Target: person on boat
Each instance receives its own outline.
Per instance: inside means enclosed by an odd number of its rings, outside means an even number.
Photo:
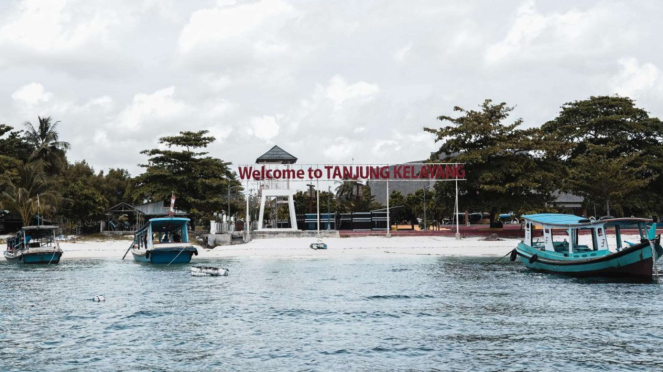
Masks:
[[[180,234],[176,232],[173,236],[173,242],[179,243],[181,242],[181,238]]]

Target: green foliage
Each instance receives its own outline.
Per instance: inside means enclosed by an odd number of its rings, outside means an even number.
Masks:
[[[108,202],[109,208],[123,202],[132,203],[132,191],[133,181],[128,171],[124,169],[116,168],[118,169],[111,168],[108,173],[104,175],[103,171],[99,173],[98,178],[102,181],[100,185],[100,191],[103,196]]]
[[[93,224],[105,218],[104,215],[109,206],[108,200],[101,193],[104,183],[103,176],[96,176],[93,169],[84,160],[67,166],[60,179],[61,192],[63,197],[60,204],[60,214],[70,222],[74,222],[77,225],[86,225]]]
[[[30,160],[37,161],[42,161],[45,165],[45,171],[50,175],[55,175],[60,174],[67,164],[66,153],[70,146],[68,142],[59,141],[59,136],[57,130],[58,122],[53,122],[50,117],[38,117],[39,126],[35,127],[29,122],[24,123],[27,130],[24,137],[31,150]]]
[[[609,214],[611,205],[621,212],[626,207],[634,214],[660,210],[660,206],[663,201],[663,195],[660,191],[663,186],[663,148],[660,144],[663,139],[663,122],[656,118],[651,118],[645,110],[635,107],[634,101],[626,97],[599,96],[580,101],[566,103],[558,117],[542,126],[542,130],[548,139],[567,145],[560,158],[570,170],[570,174],[564,186],[572,192],[584,196],[587,204],[598,203],[605,206],[605,212]]]
[[[32,218],[38,213],[43,214],[52,211],[57,202],[58,197],[57,193],[53,191],[53,185],[43,170],[42,162],[32,162],[30,163],[21,163],[16,167],[17,177],[13,178],[7,175],[0,176],[0,184],[4,189],[1,196],[4,207],[17,212],[20,216],[24,225],[29,225]]]
[[[538,129],[518,129],[522,124],[522,119],[518,119],[510,124],[504,124],[513,109],[504,103],[493,104],[491,100],[485,100],[478,111],[455,107],[454,111],[460,113],[460,117],[441,116],[437,119],[450,124],[438,129],[424,128],[424,130],[436,135],[436,142],[442,142],[440,148],[434,155],[432,160],[436,162],[440,155],[446,156],[443,161],[465,163],[467,180],[459,182],[460,204],[471,210],[486,210],[494,215],[502,208],[517,210],[541,207],[552,198],[552,194],[556,189],[564,169],[547,150],[551,145],[546,142]],[[437,200],[449,202],[456,188],[449,182],[436,183],[435,190],[440,194]]]
[[[191,149],[205,148],[215,139],[206,135],[209,131],[190,132],[186,131],[177,136],[164,137],[158,142],[167,146],[168,150],[159,149],[145,150],[140,153],[149,156],[148,164],[140,165],[145,168],[145,172],[136,178],[132,194],[135,199],[149,201],[161,201],[170,199],[172,192],[177,196],[176,208],[187,210],[193,219],[210,218],[225,207],[228,187],[241,185],[235,174],[229,167],[230,163],[208,156],[206,152],[195,152]],[[173,147],[186,147],[183,151],[169,150]]]
[[[8,172],[15,176],[17,175],[16,170],[19,164],[28,160],[30,153],[27,143],[24,140],[20,131],[14,131],[12,127],[4,124],[0,124],[0,175],[8,173]]]
[[[296,214],[304,214],[309,213],[309,200],[311,201],[312,213],[317,213],[317,197],[314,189],[312,197],[308,191],[297,191],[293,197]],[[319,196],[320,200],[320,213],[327,213],[329,208],[330,213],[338,212],[338,206],[336,197],[334,193],[326,191],[321,191]]]

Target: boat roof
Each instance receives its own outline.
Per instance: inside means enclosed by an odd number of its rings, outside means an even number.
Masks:
[[[53,230],[58,229],[58,226],[52,225],[43,225],[39,226],[24,226],[23,225],[22,230]]]
[[[584,226],[601,225],[617,226],[618,225],[631,225],[639,223],[648,223],[653,221],[651,219],[628,217],[630,218],[617,218],[598,220],[591,220],[584,217],[567,214],[562,214],[549,213],[545,214],[541,214],[523,215],[522,217],[526,220],[544,225],[553,226],[561,226],[565,227],[576,226],[580,227]]]
[[[153,231],[166,231],[171,230],[184,225],[190,220],[189,218],[177,217],[165,217],[161,218],[152,218],[138,231],[142,231],[151,225]]]

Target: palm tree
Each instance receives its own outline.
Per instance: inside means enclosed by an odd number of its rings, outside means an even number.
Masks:
[[[70,147],[69,143],[63,141],[59,141],[59,136],[57,132],[58,121],[54,123],[50,117],[43,118],[38,116],[39,125],[35,128],[29,121],[24,123],[26,130],[25,139],[32,148],[31,160],[40,160],[44,162],[46,170],[49,174],[56,174],[62,169],[66,162],[65,153]]]
[[[47,209],[49,205],[54,205],[57,199],[57,195],[50,190],[52,186],[42,169],[43,167],[41,162],[22,163],[17,169],[19,176],[13,179],[7,175],[0,176],[0,186],[4,186],[4,190],[1,195],[2,200],[4,204],[8,209],[17,211],[21,217],[24,226],[29,225],[32,217],[39,211],[38,208],[41,203],[41,210]]]

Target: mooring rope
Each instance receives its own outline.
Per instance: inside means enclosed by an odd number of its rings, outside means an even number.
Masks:
[[[490,263],[491,264],[497,263],[497,262],[511,254],[514,251],[512,250],[510,251],[506,254],[498,259]]]
[[[182,248],[180,251],[167,266],[167,267],[171,265],[169,264],[172,264],[177,258],[185,249],[186,248]]]

